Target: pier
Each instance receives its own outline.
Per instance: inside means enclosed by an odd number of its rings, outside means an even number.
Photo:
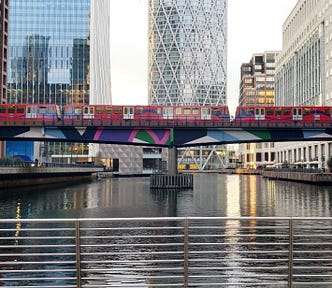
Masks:
[[[310,173],[308,169],[304,171],[288,170],[290,171],[262,171],[261,174],[263,177],[271,179],[282,180],[293,181],[313,184],[322,185],[327,184],[331,184],[332,182],[332,173],[327,173],[319,172],[314,170]]]

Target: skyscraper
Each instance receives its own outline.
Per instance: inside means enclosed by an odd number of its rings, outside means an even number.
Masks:
[[[227,86],[226,75],[227,39],[227,0],[207,0],[197,1],[175,0],[149,0],[149,103],[161,105],[221,105],[226,104],[226,90]]]
[[[8,55],[8,90],[7,103],[55,103],[59,105],[64,105],[68,103],[86,104],[90,103],[99,104],[111,104],[110,74],[109,7],[109,0],[104,0],[11,0],[9,8]],[[55,153],[62,154],[73,153],[68,145],[53,145],[48,143],[46,147],[47,153]],[[19,153],[19,145],[12,143],[7,145],[7,153],[12,154]],[[86,146],[81,146],[80,153],[87,154],[89,150]]]
[[[239,105],[252,106],[253,109],[260,105],[274,105],[274,87],[275,65],[275,60],[279,52],[277,51],[268,51],[270,52],[256,53],[251,58],[249,63],[243,63],[241,66],[240,93],[239,100]],[[239,145],[240,157],[240,161],[245,168],[256,168],[274,164],[275,158],[274,147],[274,143],[247,143]]]
[[[197,105],[201,106],[210,105],[226,105],[227,75],[226,61],[227,57],[227,0],[204,0],[198,1],[176,0],[149,0],[149,103],[159,105]],[[220,147],[214,146],[202,148],[204,147],[189,148],[179,151],[178,162],[180,169],[192,169],[199,170],[223,168],[224,162]]]
[[[7,66],[8,44],[8,17],[9,15],[8,10],[9,0],[0,0],[0,37],[0,69],[1,73],[0,78],[0,99],[1,103],[7,103]],[[4,142],[0,142],[0,157],[3,157],[5,154],[5,147]]]
[[[268,51],[270,52],[258,53],[254,54],[251,59],[249,63],[243,63],[241,66],[241,75],[239,105],[274,105],[274,86],[275,64],[275,60],[278,53],[277,51]]]
[[[1,88],[0,95],[1,103],[6,103],[7,101],[7,86],[6,88],[7,80],[7,68],[8,34],[8,4],[9,4],[8,0],[0,0],[0,19],[1,23],[0,28],[0,69],[1,73],[0,84],[0,90]]]

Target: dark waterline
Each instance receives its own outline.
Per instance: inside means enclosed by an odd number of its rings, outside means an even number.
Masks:
[[[142,217],[223,216],[233,217],[240,216],[255,216],[259,217],[276,216],[316,216],[327,217],[331,216],[331,200],[332,186],[319,186],[290,182],[268,180],[256,175],[194,174],[194,189],[183,191],[151,191],[149,187],[149,178],[111,178],[62,187],[32,187],[7,191],[3,190],[0,196],[1,200],[0,214],[2,218],[83,218]]]

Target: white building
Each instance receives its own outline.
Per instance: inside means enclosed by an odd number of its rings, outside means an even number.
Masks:
[[[276,65],[276,89],[275,94],[276,105],[332,105],[332,0],[299,0],[283,25],[283,37],[282,50],[277,58]],[[331,142],[296,142],[292,143],[276,143],[276,153],[277,157],[276,162],[280,164],[287,161],[290,165],[295,165],[299,166],[325,168],[327,159],[331,159]]]
[[[227,77],[227,0],[204,0],[198,1],[176,0],[149,0],[149,103],[157,105],[197,105],[201,106],[210,105],[226,105]],[[195,170],[218,169],[225,167],[224,156],[225,146],[215,146],[205,147],[188,148],[178,152],[179,168]]]

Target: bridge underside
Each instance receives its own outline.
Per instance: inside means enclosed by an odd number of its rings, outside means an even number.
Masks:
[[[73,142],[118,144],[133,145],[151,146],[168,147],[184,147],[225,144],[240,143],[267,142],[332,140],[332,128],[157,128],[147,128],[137,129],[125,128],[103,127],[9,127],[7,126],[0,129],[0,140],[24,140],[47,141]]]

